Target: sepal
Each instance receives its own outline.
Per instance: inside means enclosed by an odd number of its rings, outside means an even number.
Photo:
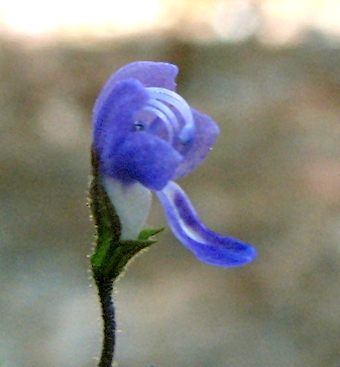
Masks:
[[[154,240],[147,240],[143,241],[137,240],[139,241],[132,241],[112,242],[109,247],[109,250],[106,254],[99,265],[97,263],[95,266],[92,260],[95,256],[92,256],[91,261],[92,265],[93,275],[96,280],[103,278],[109,279],[113,280],[117,278],[123,271],[128,262],[138,253],[142,250],[157,242]]]
[[[147,229],[143,230],[139,233],[138,240],[145,241],[151,239],[149,238],[161,232],[166,228],[162,227],[162,228],[152,229]]]

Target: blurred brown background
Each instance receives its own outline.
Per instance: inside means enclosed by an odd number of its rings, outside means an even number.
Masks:
[[[88,367],[96,365],[94,357],[99,355],[101,339],[100,318],[95,289],[89,286],[88,260],[94,231],[86,205],[86,195],[90,172],[91,110],[97,94],[109,75],[126,63],[137,60],[168,61],[179,65],[178,91],[191,105],[213,117],[222,129],[214,149],[203,165],[190,175],[180,181],[206,224],[217,232],[237,237],[256,246],[260,255],[255,262],[244,267],[225,270],[201,264],[168,231],[158,236],[159,243],[135,260],[117,284],[116,301],[119,333],[116,360],[123,367],[244,367],[339,367],[340,313],[339,299],[340,251],[340,43],[336,36],[321,30],[304,27],[302,32],[268,41],[272,33],[265,33],[264,22],[238,38],[212,37],[207,40],[204,25],[191,20],[183,21],[183,30],[176,22],[167,30],[113,38],[97,39],[58,37],[49,39],[3,33],[0,40],[0,130],[1,138],[0,229],[0,367]],[[160,205],[156,200],[149,224],[154,227],[166,224]],[[250,17],[239,24],[249,24]]]

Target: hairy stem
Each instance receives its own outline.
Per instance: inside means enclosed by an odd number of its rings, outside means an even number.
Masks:
[[[104,277],[96,280],[96,284],[98,288],[98,294],[100,299],[102,314],[103,324],[104,328],[103,333],[103,342],[102,351],[98,367],[111,367],[112,365],[114,355],[115,343],[116,326],[115,317],[115,311],[112,298],[113,284],[113,280],[108,279]]]

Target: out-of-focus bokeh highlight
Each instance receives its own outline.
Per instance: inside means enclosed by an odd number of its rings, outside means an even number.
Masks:
[[[100,314],[95,292],[87,270],[94,230],[86,206],[86,194],[90,175],[91,110],[98,92],[109,76],[124,64],[138,60],[167,61],[179,65],[178,89],[191,105],[213,117],[222,129],[219,138],[206,162],[189,176],[180,181],[206,224],[215,231],[237,237],[256,246],[259,252],[258,260],[244,267],[226,270],[201,264],[175,240],[169,230],[158,236],[159,243],[135,260],[117,284],[116,300],[118,324],[117,360],[120,366],[191,367],[340,367],[340,311],[340,0],[253,0],[181,0],[98,0],[91,2],[71,0],[54,2],[10,0],[0,2],[0,323],[0,367],[95,367],[101,341]],[[155,201],[149,224],[154,227],[166,225],[160,205]]]
[[[174,0],[146,0],[142,1],[134,0],[98,0],[94,2],[86,2],[79,0],[61,0],[53,2],[47,2],[43,0],[13,0],[0,2],[0,28],[2,32],[24,35],[38,36],[49,39],[57,37],[88,37],[92,38],[111,37],[117,38],[123,35],[132,35],[147,31],[158,32],[174,32],[179,36],[196,40],[210,41],[216,39],[234,42],[241,41],[250,37],[255,37],[264,42],[277,43],[298,42],[306,32],[313,30],[322,32],[329,36],[337,36],[340,31],[340,0],[334,0],[186,0],[182,1]]]

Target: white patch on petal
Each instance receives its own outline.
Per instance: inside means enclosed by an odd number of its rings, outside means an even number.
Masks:
[[[174,203],[175,197],[178,193],[181,195],[183,200],[188,200],[184,192],[178,185],[171,181],[161,192],[168,198],[168,202],[171,206],[173,212],[171,213],[175,215],[176,220],[178,223],[185,236],[199,243],[209,245],[211,244],[205,240],[199,233],[195,232],[189,227],[186,224],[180,215],[178,209]],[[194,211],[194,210],[190,203],[191,210]],[[182,236],[182,234],[178,233],[179,236]]]
[[[115,208],[120,219],[122,227],[122,231],[121,240],[136,240],[140,232],[145,224],[151,208],[151,202],[152,198],[151,191],[145,188],[145,187],[138,183],[127,185],[122,184],[120,181],[107,177],[103,177],[103,184],[109,197]]]

